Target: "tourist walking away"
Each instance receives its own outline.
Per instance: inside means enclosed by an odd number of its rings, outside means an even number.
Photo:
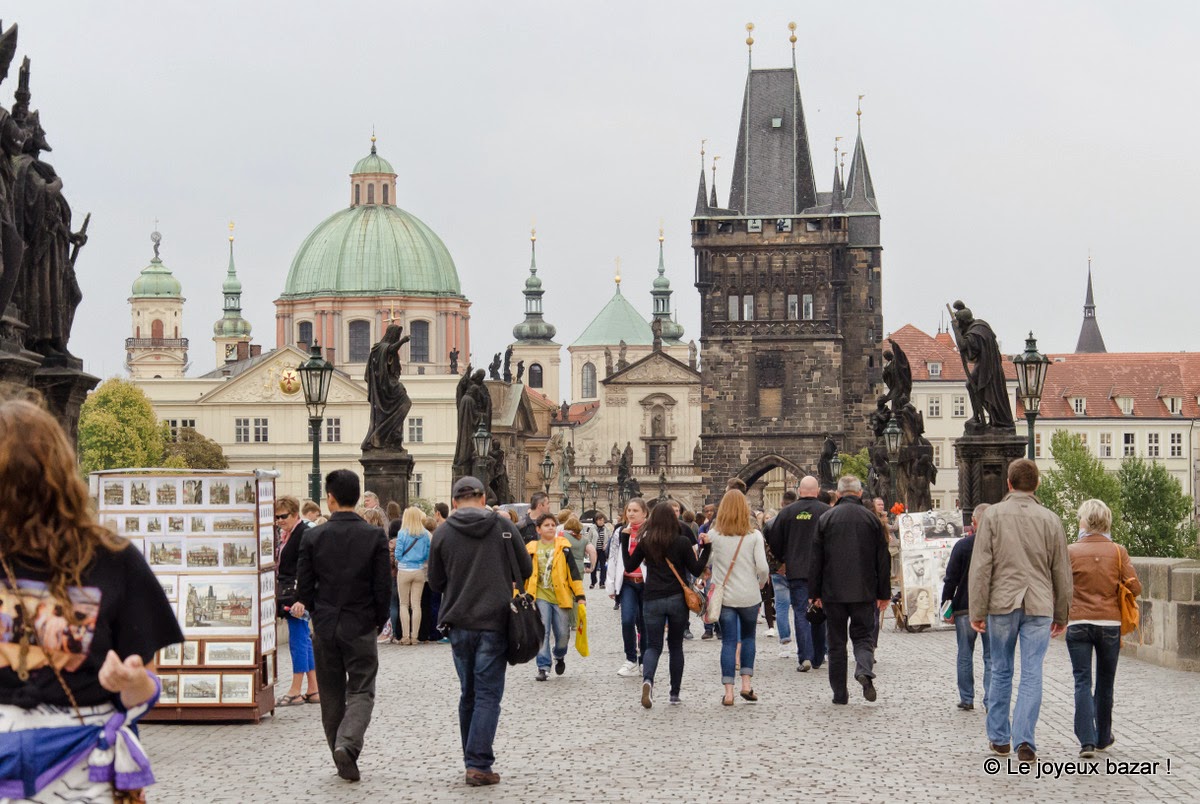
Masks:
[[[530,499],[530,506],[525,516],[518,524],[518,528],[523,537],[525,544],[538,539],[537,522],[541,516],[550,513],[550,502],[548,494],[544,492],[535,492]]]
[[[596,533],[594,546],[597,555],[593,561],[589,587],[594,589],[597,585],[597,576],[599,576],[599,584],[602,588],[606,585],[608,556],[608,543],[611,533],[611,529],[604,514],[596,514],[594,522]]]
[[[735,701],[735,675],[740,652],[741,697],[748,702],[755,702],[759,699],[752,686],[756,653],[755,631],[762,598],[761,589],[770,578],[763,535],[754,525],[749,506],[743,493],[734,487],[725,492],[717,511],[715,521],[704,538],[711,549],[712,574],[709,583],[721,587],[720,623],[722,636],[720,663],[724,694],[721,703],[731,707]]]
[[[1066,640],[1075,682],[1075,706],[1074,731],[1081,746],[1080,757],[1089,758],[1113,745],[1112,716],[1115,677],[1121,642],[1121,617],[1120,600],[1115,591],[1123,584],[1136,598],[1143,590],[1126,549],[1111,541],[1112,512],[1104,502],[1092,498],[1081,505],[1078,512],[1081,537],[1068,548],[1073,583]],[[1095,687],[1092,678],[1093,654],[1095,658]]]
[[[275,498],[275,523],[280,532],[281,548],[277,572],[276,588],[278,605],[277,615],[285,618],[288,626],[288,644],[291,657],[292,681],[287,693],[277,699],[276,706],[289,706],[320,702],[309,616],[294,616],[290,609],[296,598],[299,553],[303,535],[312,525],[299,517],[299,504],[297,498],[286,495]],[[307,693],[303,694],[303,685],[307,678]]]
[[[644,652],[645,627],[643,616],[644,577],[640,566],[626,571],[624,556],[632,554],[640,538],[640,531],[648,516],[648,509],[642,498],[633,498],[625,506],[626,523],[614,532],[609,548],[609,575],[606,588],[609,597],[616,600],[621,613],[622,638],[626,661],[616,674],[625,677],[635,677],[639,675],[638,669]]]
[[[416,645],[418,633],[422,622],[422,596],[425,587],[427,567],[430,551],[430,535],[425,526],[425,515],[421,508],[413,506],[405,510],[401,520],[392,523],[395,535],[394,557],[397,569],[397,586],[401,632],[400,645]]]
[[[987,731],[990,749],[999,756],[1008,755],[1014,742],[1019,761],[1036,762],[1035,731],[1041,705],[1043,660],[1051,638],[1065,632],[1072,598],[1072,577],[1065,536],[1059,517],[1042,506],[1034,495],[1039,483],[1039,472],[1035,462],[1020,458],[1009,465],[1008,478],[1009,493],[981,518],[972,553],[968,603],[973,629],[987,635],[992,661],[992,671],[987,701]],[[1021,656],[1020,688],[1010,714],[1015,654],[1019,639]]]
[[[572,515],[562,522],[562,537],[567,539],[570,545],[572,557],[579,571],[581,579],[587,575],[587,565],[594,565],[597,559],[597,551],[589,538],[584,532],[584,527],[578,518]]]
[[[848,474],[839,480],[837,501],[833,508],[821,515],[812,548],[809,576],[811,601],[823,609],[826,618],[829,658],[828,670],[834,705],[848,704],[847,677],[847,635],[852,643],[855,660],[854,678],[861,685],[864,698],[872,702],[876,700],[873,639],[876,609],[883,611],[890,603],[889,557],[886,534],[876,514],[863,504],[861,480]]]
[[[643,655],[641,703],[644,708],[652,708],[656,669],[663,649],[664,627],[666,628],[670,676],[669,703],[681,704],[680,691],[684,667],[683,643],[689,612],[684,596],[685,578],[687,574],[698,576],[704,571],[712,547],[708,543],[701,547],[698,555],[690,540],[680,533],[676,516],[669,506],[658,505],[652,512],[632,553],[624,556],[624,567],[629,572],[644,566],[643,616],[646,628],[645,646]]]
[[[571,542],[565,537],[555,535],[559,524],[553,514],[543,514],[537,522],[539,539],[526,545],[532,564],[532,573],[527,583],[526,592],[534,597],[545,629],[545,637],[536,659],[536,681],[547,681],[552,655],[555,674],[562,675],[565,671],[565,658],[569,643],[570,630],[569,615],[576,604],[583,605],[585,601],[581,573],[572,554]]]
[[[0,633],[0,690],[0,800],[110,802],[119,799],[143,800],[143,788],[154,782],[149,761],[136,733],[136,724],[157,701],[162,687],[151,666],[158,650],[184,641],[175,613],[138,548],[109,531],[96,520],[72,445],[54,418],[29,400],[0,401]],[[120,756],[110,749],[120,744]]]
[[[522,584],[532,575],[532,563],[519,531],[507,516],[486,509],[483,484],[475,477],[463,476],[452,487],[454,511],[433,535],[428,576],[430,587],[441,594],[440,625],[449,631],[450,644],[461,689],[458,711],[466,783],[471,786],[497,785],[501,776],[493,771],[495,759],[493,747],[505,685],[509,607],[516,588],[513,566]]]
[[[960,710],[969,711],[974,709],[975,690],[974,679],[974,650],[977,638],[982,640],[983,672],[981,699],[986,710],[987,692],[991,678],[991,654],[986,633],[978,634],[971,626],[969,612],[969,577],[976,530],[983,514],[990,506],[986,502],[976,505],[972,513],[972,530],[955,544],[948,560],[942,593],[942,603],[951,602],[951,614],[955,627],[957,642],[957,682],[960,700],[957,706]]]
[[[357,764],[373,709],[378,662],[377,639],[389,617],[391,581],[386,536],[383,528],[366,523],[354,510],[360,495],[360,481],[355,473],[345,469],[332,471],[324,478],[330,519],[326,524],[310,529],[303,535],[298,562],[297,603],[292,606],[292,614],[299,616],[310,610],[315,634],[316,673],[322,694],[320,701],[323,726],[339,777],[353,782],[361,778]]]
[[[809,575],[812,553],[812,545],[816,535],[818,522],[830,506],[818,500],[819,482],[814,476],[805,476],[797,488],[798,499],[781,510],[766,534],[771,549],[782,563],[790,599],[796,655],[800,672],[807,672],[823,665],[826,652],[825,624],[815,626],[808,622],[806,615],[809,599]]]

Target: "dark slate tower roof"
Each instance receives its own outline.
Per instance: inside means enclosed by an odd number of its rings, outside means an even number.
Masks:
[[[859,125],[853,157],[847,183],[848,198],[846,208],[849,212],[878,213],[878,206],[865,152],[861,128],[861,110],[859,110]]]
[[[750,70],[746,83],[728,206],[746,216],[795,214],[816,205],[816,190],[805,120],[795,67],[787,68]]]
[[[1088,279],[1082,326],[1074,353],[1107,353],[1106,347],[1095,316],[1095,310],[1090,263],[1089,259]]]
[[[700,173],[700,177],[696,205],[694,217],[702,217],[708,214],[708,204],[705,171],[702,163]]]

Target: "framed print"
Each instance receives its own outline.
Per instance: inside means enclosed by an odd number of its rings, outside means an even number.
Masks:
[[[189,540],[186,544],[186,566],[190,569],[209,569],[218,568],[220,561],[220,552],[221,542],[212,540]]]
[[[121,518],[122,527],[120,531],[123,535],[138,534],[142,533],[141,520],[139,516],[125,516]]]
[[[256,502],[256,495],[253,479],[239,480],[234,480],[234,503],[240,505],[254,505]]]
[[[273,525],[267,525],[260,528],[259,535],[259,567],[268,566],[273,563],[275,558],[274,553],[275,538]]]
[[[256,602],[258,587],[258,576],[251,574],[241,575],[226,574],[222,575],[197,575],[181,576],[179,619],[187,636],[194,637],[252,635],[258,624],[258,610]]]
[[[259,509],[258,511],[260,523],[274,523],[274,505],[267,503],[259,504]]]
[[[260,594],[260,598],[274,597],[275,593],[276,575],[272,572],[264,572],[259,575]]]
[[[264,684],[268,686],[274,685],[276,681],[275,654],[273,653],[264,656]]]
[[[230,505],[231,501],[230,488],[230,480],[222,478],[220,479],[213,478],[208,480],[208,505],[213,507]]]
[[[219,514],[212,517],[212,533],[219,535],[244,534],[253,535],[255,531],[255,516],[251,514]]]
[[[142,479],[135,479],[130,481],[129,488],[129,500],[131,505],[138,506],[149,506],[151,503],[150,481]]]
[[[260,644],[261,650],[264,654],[276,650],[277,640],[276,624],[273,620],[261,628],[260,638]]]
[[[148,515],[143,517],[144,529],[146,534],[163,534],[163,523],[162,518],[158,515]]]
[[[258,481],[258,500],[261,502],[268,502],[273,504],[275,498],[274,489],[274,480],[270,479],[264,479]]]
[[[182,648],[182,659],[181,664],[184,666],[195,666],[199,665],[199,642],[193,641],[184,641]]]
[[[162,688],[159,700],[159,704],[176,704],[179,700],[179,675],[175,673],[168,674],[159,674],[159,678],[161,683]]]
[[[146,538],[145,553],[147,563],[154,569],[183,569],[183,541],[179,539]]]
[[[204,665],[228,665],[246,667],[254,667],[256,658],[256,647],[254,641],[228,641],[224,642],[212,641],[206,641],[204,645]]]
[[[275,598],[261,598],[259,605],[259,620],[263,623],[269,623],[274,621],[277,611]]]
[[[160,478],[155,481],[155,506],[163,508],[175,508],[179,503],[179,480],[172,478]]]
[[[157,579],[162,587],[168,601],[176,602],[178,594],[178,576],[172,575],[156,575]]]
[[[170,534],[176,534],[181,535],[185,533],[185,517],[182,515],[169,515],[167,518],[167,532]]]
[[[222,675],[220,700],[222,704],[253,704],[255,700],[255,686],[254,681],[255,677],[253,673],[227,673]]]
[[[253,568],[257,566],[257,547],[256,540],[251,538],[233,539],[222,542],[221,566],[231,568]]]
[[[206,516],[202,515],[190,515],[188,523],[189,532],[192,534],[206,534],[208,529]]]
[[[158,664],[162,667],[179,667],[182,663],[182,645],[178,643],[177,644],[166,646],[159,651]]]
[[[221,678],[220,674],[181,674],[179,690],[179,704],[214,704],[220,702]]]
[[[126,484],[124,480],[102,480],[102,502],[105,507],[122,507],[126,505]]]
[[[199,479],[185,479],[182,483],[182,497],[181,504],[187,506],[201,506],[205,504],[205,499],[203,481]]]

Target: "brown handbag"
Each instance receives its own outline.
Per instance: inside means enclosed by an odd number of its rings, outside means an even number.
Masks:
[[[699,613],[703,606],[703,601],[700,595],[685,583],[669,559],[666,562],[682,588],[686,606],[691,612]]]
[[[1122,636],[1128,635],[1138,628],[1140,623],[1140,610],[1136,596],[1129,587],[1126,581],[1122,576],[1122,569],[1123,565],[1120,546],[1115,545],[1117,552],[1117,571],[1118,585],[1117,594],[1121,618],[1120,632]]]

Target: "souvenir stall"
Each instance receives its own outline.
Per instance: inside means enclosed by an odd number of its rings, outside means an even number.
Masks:
[[[161,650],[156,658],[163,691],[159,703],[144,719],[150,721],[258,720],[273,709],[276,672],[274,503],[276,471],[151,470],[110,470],[93,473],[89,479],[101,521],[140,548],[175,610],[186,641]]]
[[[940,614],[940,597],[950,553],[954,545],[961,537],[961,513],[957,511],[902,512],[895,519],[900,548],[901,581],[898,599],[894,599],[893,606],[897,626],[913,633],[930,629],[953,628],[953,623],[945,621]]]

